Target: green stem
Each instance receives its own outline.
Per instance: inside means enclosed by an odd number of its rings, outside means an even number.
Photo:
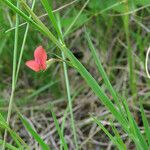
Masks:
[[[19,21],[19,17],[17,13],[16,15],[16,23],[15,36],[14,47],[13,62],[13,66],[12,81],[12,88],[9,104],[7,118],[7,124],[9,124],[11,114],[13,101],[15,89],[16,84],[15,83],[15,76],[16,70],[17,56],[17,52],[18,38],[18,31]],[[6,129],[4,135],[4,139],[3,148],[1,149],[5,150],[5,146],[7,135],[7,131]],[[19,0],[17,3],[17,7],[19,8]]]
[[[15,85],[17,82],[18,76],[21,63],[24,50],[26,40],[29,28],[29,24],[28,22],[26,27],[24,36],[21,49],[19,58],[17,68],[15,81]],[[33,0],[32,6],[31,10],[33,10],[35,5],[35,0]],[[31,18],[31,15],[28,17]]]
[[[127,55],[128,59],[129,75],[129,83],[131,90],[132,95],[136,94],[136,80],[134,71],[133,60],[132,50],[130,42],[130,36],[129,31],[130,33],[129,28],[129,15],[125,15],[123,19],[124,19],[124,25],[126,37],[127,45]],[[127,0],[125,4],[125,11],[127,12],[129,11],[128,0]],[[134,101],[134,103],[136,99],[135,97]]]
[[[77,138],[75,127],[73,112],[72,107],[72,103],[70,89],[69,80],[67,70],[66,59],[63,51],[62,50],[61,54],[64,61],[63,62],[63,67],[65,79],[66,89],[67,93],[67,97],[69,105],[69,107],[71,118],[71,124],[73,132],[75,145],[76,145],[76,149],[78,149]],[[48,0],[41,0],[42,3],[44,7],[47,12],[50,19],[54,27],[57,32],[59,38],[59,42],[64,44],[64,40],[62,34],[60,20],[58,15],[57,14],[58,20],[58,24],[57,22],[54,15],[52,11],[52,9],[49,4]],[[43,28],[47,29],[46,28],[46,27],[42,25],[44,24],[40,22],[42,21],[39,21],[37,17],[31,12],[32,13],[34,17],[36,22],[43,26]],[[62,149],[62,146],[61,147]]]
[[[63,66],[65,79],[66,88],[67,92],[68,103],[71,119],[71,124],[73,132],[74,137],[74,141],[76,149],[77,150],[78,150],[78,146],[77,137],[76,131],[74,118],[72,106],[72,100],[70,91],[70,87],[68,75],[67,66],[65,61],[63,62]],[[58,18],[58,27],[59,33],[58,33],[60,37],[60,43],[61,41],[64,45],[64,41],[61,29],[61,26],[59,16]],[[66,58],[63,51],[61,51],[61,54],[64,61],[65,59],[66,61]]]
[[[72,101],[70,91],[69,78],[68,80],[67,66],[65,62],[63,62],[64,73],[65,77],[65,81],[66,85],[67,95],[69,106],[70,113],[71,117],[71,122],[74,138],[75,143],[76,147],[76,150],[78,150],[77,138],[75,125],[73,112],[72,105]],[[64,53],[62,51],[62,57],[65,61],[66,59]]]
[[[5,142],[6,149],[7,148],[10,150],[17,150],[19,149],[15,147],[10,144]],[[4,143],[4,141],[0,140],[0,145],[3,145]]]

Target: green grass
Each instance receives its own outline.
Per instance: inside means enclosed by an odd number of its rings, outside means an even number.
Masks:
[[[20,0],[17,5],[13,1],[3,0],[4,5],[8,10],[8,6],[12,11],[8,16],[10,30],[15,29],[15,36],[11,33],[3,40],[0,49],[0,54],[5,56],[5,61],[11,63],[8,59],[9,50],[14,40],[14,48],[12,60],[13,61],[12,84],[12,88],[8,110],[7,121],[1,116],[1,124],[3,129],[5,129],[4,138],[0,143],[3,144],[3,149],[7,148],[14,149],[23,147],[29,149],[28,145],[23,140],[16,132],[12,130],[9,124],[11,117],[11,112],[19,111],[19,115],[22,122],[26,129],[39,144],[44,149],[53,149],[55,145],[61,149],[79,149],[85,139],[88,144],[89,138],[82,137],[81,130],[77,125],[79,118],[82,123],[82,114],[78,116],[78,110],[85,112],[85,116],[93,120],[90,132],[97,126],[104,131],[102,134],[106,134],[117,149],[127,149],[130,147],[122,137],[123,133],[127,135],[127,139],[131,141],[130,145],[139,150],[144,150],[148,149],[150,145],[149,136],[149,124],[144,111],[143,104],[140,104],[140,107],[144,130],[140,128],[136,118],[137,109],[133,109],[139,107],[139,98],[144,103],[144,99],[140,98],[140,94],[141,88],[144,92],[149,89],[149,83],[146,82],[142,75],[136,74],[145,70],[139,67],[144,58],[144,50],[140,50],[140,55],[143,58],[138,57],[138,52],[134,39],[140,42],[140,32],[143,33],[142,38],[146,39],[148,30],[142,25],[136,22],[133,23],[138,24],[138,32],[136,34],[131,25],[130,15],[140,17],[146,16],[149,9],[149,2],[146,0],[142,2],[122,1],[119,2],[116,0],[104,2],[100,1],[101,6],[97,0],[90,1],[78,2],[77,9],[71,6],[67,11],[55,14],[48,0],[43,0],[38,4],[32,1],[32,9],[24,0]],[[30,71],[22,65],[25,60],[28,60],[33,53],[33,47],[39,44],[39,40],[46,48],[49,58],[56,57],[62,61],[51,65],[45,72],[35,73],[26,73]],[[36,123],[37,125],[37,131],[35,131],[24,116],[28,116],[24,110],[29,105],[31,106],[30,114],[33,118],[35,113],[42,115],[43,112],[48,114],[46,124],[53,126],[56,136],[50,131],[51,144],[48,144],[38,135],[41,131],[42,126],[38,128],[40,121]],[[46,103],[44,111],[38,112],[32,109],[36,103],[40,106],[44,103]],[[90,89],[92,92],[90,101],[85,99],[87,94],[83,94],[83,98],[80,97],[80,93],[84,93],[85,89]],[[78,59],[73,51],[74,47],[85,55],[83,60]],[[109,111],[108,115],[100,117],[97,109],[102,109]],[[48,17],[44,20],[40,20],[38,16],[42,12],[47,12]],[[60,96],[63,100],[57,103],[52,100],[56,96]],[[23,31],[18,24],[23,21],[27,24]],[[7,142],[7,132],[14,142],[11,144]],[[20,89],[21,85],[21,81],[26,83],[22,94]],[[109,121],[109,128],[100,122],[103,120]],[[15,19],[16,25],[13,27],[12,13],[16,15]],[[4,74],[10,74],[7,64],[3,64],[6,68]],[[137,45],[145,49],[148,47],[141,42]],[[83,107],[82,99],[84,99],[85,106],[89,104],[91,109]],[[31,85],[34,90],[29,94],[26,93]],[[23,50],[31,48],[31,52],[28,53]],[[9,48],[6,47],[7,42],[10,42]],[[94,97],[99,101],[95,104]],[[87,129],[85,124],[86,135],[88,135]],[[68,129],[70,137],[66,135]],[[34,44],[30,39],[35,39]],[[79,102],[76,102],[77,97],[79,97]],[[148,45],[148,39],[144,42]],[[48,101],[44,98],[48,95]],[[7,51],[2,50],[5,46]],[[139,10],[143,11],[141,16]],[[75,85],[80,88],[76,90]],[[1,84],[1,89],[5,84]],[[127,81],[124,81],[126,77],[127,75]],[[54,139],[57,138],[57,144]],[[119,124],[118,128],[115,123]],[[35,5],[36,10],[33,11]],[[70,73],[73,69],[74,73]],[[34,101],[32,97],[36,97]],[[4,68],[2,64],[0,67]],[[61,64],[63,68],[61,71]],[[52,83],[50,80],[54,80]],[[19,107],[18,109],[15,104]]]
[[[68,147],[65,139],[61,131],[61,127],[60,129],[59,124],[55,114],[53,110],[51,104],[50,106],[50,110],[52,114],[52,116],[54,120],[55,126],[59,135],[64,149],[67,150],[68,150]]]
[[[123,150],[127,149],[126,148],[123,142],[122,141],[121,137],[118,135],[114,137],[113,137],[103,125],[97,118],[93,117],[92,117],[94,121],[105,133],[117,147],[117,148],[121,150],[122,149]],[[121,143],[118,141],[121,140]]]
[[[19,21],[19,17],[17,13],[16,16],[16,24],[15,35],[14,46],[13,61],[13,65],[12,80],[12,89],[10,98],[9,103],[7,118],[7,123],[9,124],[10,119],[11,115],[12,108],[14,96],[14,94],[16,86],[16,73],[17,61],[17,57],[18,41],[18,31]],[[7,136],[7,131],[6,129],[4,135],[4,139],[3,148],[1,149],[5,149],[5,144]],[[19,2],[17,2],[17,6],[19,9]]]
[[[129,82],[132,94],[136,94],[136,77],[134,71],[134,61],[133,57],[132,50],[130,42],[130,36],[129,31],[130,33],[129,20],[129,15],[125,15],[124,17],[123,15],[123,19],[125,31],[127,44],[127,52],[128,58],[129,74],[129,80],[130,78]],[[126,11],[125,13],[129,11],[129,7],[128,3],[125,3],[125,11]],[[135,98],[136,100],[136,97]]]
[[[19,116],[23,124],[26,128],[28,132],[33,136],[31,137],[35,137],[33,138],[38,142],[42,149],[46,150],[50,150],[49,146],[45,143],[37,133],[28,122],[20,113]]]

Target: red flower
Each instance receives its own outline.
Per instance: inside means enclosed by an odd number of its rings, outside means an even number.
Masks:
[[[38,72],[42,70],[46,70],[46,64],[47,56],[46,52],[42,46],[40,46],[36,48],[34,52],[34,60],[30,60],[26,62],[26,65],[31,69],[36,72]]]

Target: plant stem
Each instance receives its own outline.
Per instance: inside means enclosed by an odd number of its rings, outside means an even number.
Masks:
[[[129,15],[126,15],[123,17],[124,21],[124,25],[126,37],[127,45],[127,55],[128,59],[129,75],[129,84],[131,89],[131,93],[132,95],[136,94],[136,80],[134,71],[133,60],[132,50],[130,42],[129,26]],[[127,12],[129,11],[129,7],[128,5],[129,1],[127,0],[125,4],[125,11]],[[136,98],[135,96],[134,101],[135,103]]]
[[[66,85],[67,95],[69,106],[71,118],[71,124],[73,132],[75,144],[76,146],[76,150],[78,150],[77,138],[75,126],[74,118],[72,106],[72,101],[70,91],[69,78],[68,80],[67,66],[65,62],[63,62],[64,73],[65,77],[65,81]],[[62,57],[65,61],[66,59],[64,53],[62,51]]]
[[[15,36],[14,47],[13,62],[13,66],[12,81],[12,88],[9,104],[7,118],[7,124],[9,124],[11,114],[13,102],[14,94],[16,85],[15,82],[16,84],[15,79],[16,67],[17,57],[17,53],[18,37],[18,31],[19,21],[19,17],[17,13],[16,14],[16,23]],[[5,150],[5,146],[7,135],[7,130],[5,130],[4,137],[4,141],[2,149]],[[19,8],[19,1],[17,1],[17,8]]]
[[[25,45],[28,32],[29,28],[29,24],[28,22],[26,27],[24,36],[21,49],[18,62],[17,69],[16,73],[15,84],[17,83],[18,76],[21,63],[24,50]],[[31,10],[33,10],[35,5],[35,0],[33,0],[32,6]],[[28,17],[31,18],[31,15]]]
[[[77,137],[76,131],[74,118],[72,106],[72,100],[70,91],[70,87],[68,75],[67,66],[65,61],[63,61],[63,65],[65,80],[66,87],[67,93],[68,103],[71,119],[71,124],[73,132],[75,146],[76,148],[76,150],[78,150],[78,146]],[[58,19],[58,27],[60,35],[60,39],[61,37],[60,42],[62,42],[64,44],[65,44],[64,41],[61,29],[61,26],[59,16]],[[66,59],[65,55],[63,51],[61,51],[61,53],[63,60],[67,60]]]

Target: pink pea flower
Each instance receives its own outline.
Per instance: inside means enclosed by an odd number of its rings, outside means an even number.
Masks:
[[[46,70],[47,66],[46,67],[47,54],[45,50],[42,46],[40,46],[36,48],[34,52],[34,60],[30,60],[26,62],[26,66],[27,66],[34,71],[37,72],[41,71]]]

